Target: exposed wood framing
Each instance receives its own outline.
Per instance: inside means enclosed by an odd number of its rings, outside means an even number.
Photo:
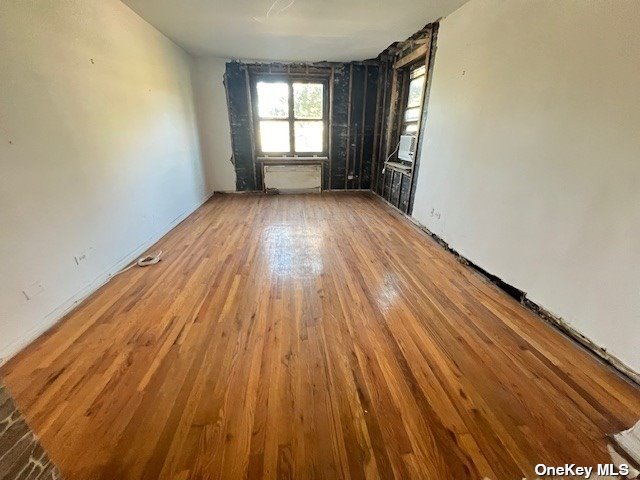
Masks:
[[[434,50],[433,33],[437,28],[437,24],[430,24],[406,40],[392,45],[378,57],[385,76],[390,79],[382,93],[380,107],[382,115],[381,133],[383,137],[381,142],[380,161],[376,165],[375,179],[376,183],[373,190],[394,206],[406,213],[412,208],[419,161],[419,152],[424,130],[426,101],[431,77],[429,67]],[[427,66],[426,79],[423,92],[423,112],[418,122],[419,142],[416,156],[412,164],[407,164],[410,168],[393,168],[393,165],[385,166],[385,162],[393,153],[397,145],[403,123],[402,118],[408,93],[409,79],[409,68],[422,62]]]
[[[349,92],[348,96],[349,100],[348,108],[347,121],[346,149],[345,172],[345,183],[344,188],[348,190],[348,186],[350,173],[349,169],[350,165],[351,141],[351,123],[352,107],[353,79],[353,62],[349,66],[350,75],[349,73]]]
[[[439,24],[434,24],[430,40],[430,50],[427,62],[427,67],[424,97],[423,104],[423,110],[420,129],[420,135],[418,140],[418,144],[416,148],[417,154],[413,173],[414,181],[412,182],[408,208],[408,213],[411,214],[413,210],[417,181],[415,181],[418,177],[421,161],[420,155],[423,149],[423,145],[426,140],[428,134],[426,128],[430,93],[432,82],[436,51],[437,51],[437,39]]]
[[[263,190],[262,163],[258,158],[258,140],[255,135],[255,120],[252,110],[252,76],[294,76],[327,81],[328,101],[326,127],[328,160],[324,163],[323,176],[323,189],[358,189],[371,185],[371,178],[374,173],[371,165],[374,149],[375,115],[370,114],[377,108],[377,84],[374,76],[380,72],[379,62],[375,59],[359,62],[342,63],[330,62],[306,63],[251,63],[231,62],[227,64],[227,86],[227,99],[231,129],[234,160],[237,178],[236,186],[238,190]],[[358,76],[353,76],[357,68]],[[353,175],[353,180],[349,180],[349,175]],[[289,138],[292,144],[296,140]]]
[[[378,190],[378,163],[381,151],[380,148],[380,142],[381,136],[380,132],[383,112],[384,110],[383,78],[380,71],[382,68],[381,66],[378,73],[376,97],[376,108],[374,128],[371,175],[371,190],[375,192]],[[386,68],[385,71],[386,76]]]
[[[251,79],[253,75],[270,76],[300,76],[311,79],[325,79],[328,85],[327,154],[323,172],[323,189],[356,189],[369,188],[406,211],[411,209],[418,161],[414,161],[415,168],[407,181],[407,172],[392,175],[390,170],[383,174],[384,162],[397,145],[402,113],[408,86],[406,69],[414,62],[426,57],[432,49],[431,36],[434,26],[428,25],[406,40],[390,46],[375,59],[358,62],[341,63],[337,62],[293,63],[280,62],[228,63],[225,84],[239,81],[238,73],[243,72],[242,87],[244,99],[237,99],[239,85],[226,85],[227,101],[230,106],[229,114],[233,143],[233,162],[237,171],[237,190],[261,190],[263,186],[261,171],[262,165],[258,158],[255,118],[251,114],[247,116],[243,109],[252,107],[252,94]],[[235,74],[228,76],[230,65]],[[409,184],[411,195],[404,191]]]
[[[256,151],[255,133],[253,117],[253,110],[251,94],[250,80],[248,68],[245,71],[246,86],[247,102],[249,109],[250,114],[249,117],[249,123],[250,127],[249,131],[251,140],[251,147],[252,151]],[[256,170],[259,167],[255,164],[253,170],[254,184],[256,188],[262,190],[263,188],[262,184],[262,180],[258,182]]]
[[[433,67],[433,62],[435,54],[435,48],[430,47],[435,44],[435,40],[437,35],[438,25],[435,24],[429,36],[425,39],[427,48],[424,59],[426,69],[422,95],[423,100],[422,105],[422,112],[419,124],[419,132],[418,141],[416,147],[416,153],[411,177],[409,198],[406,212],[411,214],[413,207],[415,194],[415,190],[417,183],[418,173],[420,166],[422,147],[425,141],[428,103]]]
[[[428,41],[429,40],[425,39],[425,43],[419,47],[408,54],[397,60],[394,64],[394,69],[399,69],[411,64],[418,60],[422,57],[428,56],[429,50],[429,46]]]
[[[226,103],[229,108],[230,103],[229,98],[229,92],[228,88],[227,71],[223,75],[223,85],[225,92]],[[235,167],[236,164],[235,151],[232,147],[231,162]],[[231,109],[227,108],[228,119],[229,121],[229,125],[233,124],[232,123]],[[232,145],[233,143],[233,137],[231,129],[229,131]]]
[[[331,71],[329,85],[329,115],[327,128],[329,133],[328,138],[328,162],[327,171],[323,174],[328,176],[322,180],[327,185],[327,189],[330,190],[333,188],[332,183],[332,160],[333,156],[331,155],[333,143],[333,135],[331,134],[333,131],[333,102],[334,92],[335,70],[332,66]]]
[[[363,102],[361,118],[360,133],[360,144],[359,161],[358,184],[358,190],[362,187],[363,158],[364,149],[365,133],[365,123],[366,115],[367,97],[368,75],[368,66],[365,66],[364,77],[363,98]]]

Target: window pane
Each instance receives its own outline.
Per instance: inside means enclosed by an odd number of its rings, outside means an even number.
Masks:
[[[323,152],[323,133],[324,129],[322,121],[295,121],[295,152]]]
[[[290,152],[289,129],[289,121],[260,121],[260,139],[262,152],[269,153],[283,153]]]
[[[417,123],[407,123],[406,125],[405,123],[404,133],[413,134],[417,133],[418,129]]]
[[[426,68],[423,64],[423,66],[416,68],[415,69],[411,71],[410,78],[412,79],[417,77],[426,73]]]
[[[305,83],[293,83],[294,107],[294,115],[296,119],[323,119],[323,84]]]
[[[415,107],[419,107],[422,102],[422,96],[425,77],[424,75],[411,80],[409,87],[408,101],[407,106],[408,108]]]
[[[408,108],[405,113],[405,119],[403,119],[407,122],[413,121],[417,121],[419,117],[420,113],[420,108]]]
[[[283,82],[257,82],[258,108],[258,113],[261,118],[288,118],[289,114],[289,93],[288,84]]]

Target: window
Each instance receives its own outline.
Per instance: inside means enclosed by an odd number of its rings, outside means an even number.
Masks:
[[[409,134],[418,135],[420,120],[422,110],[424,87],[426,76],[426,68],[423,64],[422,66],[412,69],[409,75],[409,84],[407,96],[407,101],[402,120],[402,134]]]
[[[292,78],[271,80],[259,78],[255,81],[253,93],[256,106],[257,144],[258,153],[265,155],[327,155],[327,135],[326,120],[327,116],[326,83]]]

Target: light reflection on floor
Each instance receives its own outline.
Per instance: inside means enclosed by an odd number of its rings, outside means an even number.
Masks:
[[[378,286],[376,301],[381,311],[387,313],[393,309],[400,293],[397,286],[397,279],[395,274],[391,273],[385,273],[383,281]]]
[[[271,274],[292,279],[312,278],[321,274],[323,270],[323,238],[321,229],[314,227],[301,228],[300,224],[290,223],[283,223],[268,226],[263,233],[263,239],[261,243],[266,250]]]

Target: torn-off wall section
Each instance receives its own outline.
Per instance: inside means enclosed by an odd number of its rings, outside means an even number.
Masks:
[[[236,184],[237,191],[264,191],[262,175],[263,161],[256,149],[251,92],[251,79],[253,75],[292,75],[327,80],[329,87],[329,116],[326,125],[330,132],[327,159],[317,158],[322,165],[323,177],[323,190],[369,190],[371,186],[372,162],[375,154],[374,147],[378,93],[378,79],[380,67],[377,60],[342,63],[308,63],[304,64],[228,62],[226,66],[225,85],[227,91],[233,155],[237,179]],[[296,163],[290,159],[283,159],[281,163]]]
[[[425,136],[425,130],[428,98],[438,24],[434,23],[426,26],[406,40],[392,45],[382,52],[378,58],[380,66],[379,87],[381,93],[378,105],[380,129],[377,145],[380,161],[376,162],[372,190],[392,205],[405,213],[411,214],[416,181],[420,161],[419,154],[421,145]],[[412,165],[406,164],[407,168],[394,168],[384,164],[387,159],[398,163],[396,151],[401,132],[401,127],[408,86],[408,66],[426,65],[427,71],[426,80],[424,85],[422,110],[416,155]]]

